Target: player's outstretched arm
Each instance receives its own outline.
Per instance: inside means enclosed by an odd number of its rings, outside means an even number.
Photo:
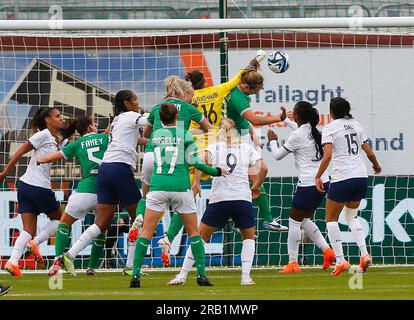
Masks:
[[[43,156],[37,159],[37,163],[40,164],[48,163],[57,161],[62,159],[63,157],[63,155],[61,151],[57,151],[57,152],[52,153],[45,156]]]
[[[23,155],[30,151],[34,149],[34,148],[27,140],[17,151],[10,160],[4,169],[0,174],[0,181],[4,180],[8,174],[19,160]]]
[[[287,112],[283,105],[280,108],[281,111],[280,116],[282,121],[293,130],[294,130],[298,129],[298,126],[296,122],[290,119],[291,116],[292,118],[292,113],[291,111]]]
[[[362,144],[362,148],[365,153],[372,164],[373,165],[372,167],[374,171],[375,174],[380,174],[382,169],[378,162],[374,152],[372,150],[367,142],[366,142]]]
[[[284,147],[279,147],[278,141],[278,137],[276,133],[274,131],[270,130],[269,130],[267,134],[268,139],[271,151],[276,160],[278,161],[282,159],[287,156],[290,152]]]
[[[274,123],[281,122],[282,120],[280,116],[281,115],[271,116],[261,116],[255,115],[253,111],[251,110],[247,110],[241,115],[252,124],[255,125],[266,125]]]
[[[231,79],[227,82],[226,82],[221,85],[225,90],[228,93],[240,84],[242,75],[247,72],[253,70],[255,71],[260,68],[260,64],[262,60],[266,57],[267,53],[263,50],[258,50],[255,57],[249,62],[248,66],[247,66],[242,69]]]
[[[324,148],[324,154],[317,173],[315,177],[316,188],[317,188],[319,192],[323,193],[325,191],[321,177],[328,167],[330,162],[332,158],[332,144],[330,143],[326,143],[323,148]]]

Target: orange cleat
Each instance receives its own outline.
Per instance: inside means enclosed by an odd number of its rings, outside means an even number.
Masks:
[[[358,268],[358,272],[361,273],[363,273],[367,271],[369,267],[372,263],[372,256],[371,256],[368,254],[367,254],[362,257],[361,256],[360,263]]]
[[[335,259],[336,257],[334,251],[330,248],[329,248],[324,251],[323,252],[323,256],[324,260],[323,265],[323,269],[324,271],[331,266],[334,265]]]
[[[334,270],[332,271],[331,276],[339,276],[341,273],[350,268],[350,264],[345,259],[344,262],[342,264],[338,265],[336,265]]]
[[[22,272],[18,266],[19,265],[14,265],[9,261],[8,261],[5,266],[4,269],[10,273],[13,276],[19,277],[22,276]]]
[[[38,247],[38,245],[33,241],[35,240],[31,240],[27,245],[27,250],[32,253],[33,253],[35,260],[38,264],[40,268],[43,268],[45,265],[45,263],[43,258]]]
[[[278,272],[278,273],[282,274],[283,273],[296,273],[301,272],[301,270],[297,262],[289,262],[283,269]]]

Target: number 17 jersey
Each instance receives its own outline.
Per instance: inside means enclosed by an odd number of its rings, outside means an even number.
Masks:
[[[102,161],[105,152],[108,146],[108,135],[104,134],[90,133],[92,134],[87,134],[76,140],[70,143],[60,151],[65,159],[76,158],[80,164],[82,173],[82,177],[78,184],[77,191],[79,193],[97,193],[97,175],[99,166]]]
[[[361,156],[361,147],[368,139],[368,138],[362,126],[356,121],[353,119],[340,118],[342,119],[337,119],[328,124],[322,131],[322,144],[332,143],[332,160],[331,183],[354,178],[367,177],[367,172],[364,161]]]

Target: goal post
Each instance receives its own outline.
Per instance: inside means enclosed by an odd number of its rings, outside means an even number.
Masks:
[[[0,163],[1,169],[29,135],[28,122],[39,106],[58,106],[66,118],[87,114],[98,120],[99,131],[107,127],[114,97],[118,90],[130,89],[137,93],[140,106],[147,112],[164,97],[165,89],[163,81],[169,74],[184,77],[187,71],[200,68],[207,77],[210,85],[220,84],[220,56],[221,32],[226,31],[229,77],[233,76],[253,58],[258,48],[270,52],[281,49],[289,53],[291,68],[284,74],[271,73],[264,61],[261,70],[265,79],[264,87],[258,94],[251,96],[253,111],[257,114],[277,114],[281,105],[291,109],[296,101],[307,100],[320,111],[320,130],[330,121],[329,102],[332,97],[343,96],[350,100],[353,115],[364,127],[383,168],[382,175],[374,177],[367,161],[367,168],[370,173],[368,194],[361,204],[360,216],[369,250],[373,255],[375,264],[414,264],[414,165],[411,160],[414,152],[413,112],[411,106],[414,96],[411,77],[414,71],[413,51],[414,35],[411,30],[414,25],[413,18],[361,18],[362,25],[349,18],[276,19],[142,20],[62,20],[61,28],[50,28],[50,20],[0,21]],[[297,180],[293,157],[276,162],[265,147],[261,152],[270,170],[264,187],[269,192],[272,215],[280,218],[282,224],[287,225],[292,196]],[[24,156],[0,186],[0,254],[4,264],[22,227],[16,208],[16,182],[26,169],[29,158]],[[255,208],[258,229],[254,265],[260,267],[280,266],[287,262],[287,234],[264,230],[262,217]],[[241,239],[230,220],[228,227],[215,233],[206,249],[208,266],[240,266]],[[111,236],[114,244],[107,242],[102,268],[121,267],[125,261],[127,218],[122,211],[114,220]],[[65,161],[52,166],[52,185],[59,200],[65,204],[80,178],[79,165],[72,161]],[[171,216],[167,213],[161,220],[144,264],[153,267],[162,267],[157,241],[167,229]],[[172,245],[172,266],[181,266],[189,240],[182,229]],[[358,249],[341,217],[340,222],[346,255],[352,263],[358,263]],[[321,265],[321,250],[305,241],[301,255],[308,265]],[[77,222],[72,230],[72,244],[93,220],[91,213],[85,221]],[[53,237],[39,247],[50,265],[54,256]],[[202,198],[197,201],[199,219],[204,211],[208,197],[209,183],[203,185]],[[325,236],[326,232],[323,206],[313,217]],[[281,124],[272,125],[283,143],[291,130]],[[77,267],[87,268],[90,246],[76,259]],[[30,256],[20,262],[28,270],[36,267]],[[255,128],[265,144],[267,127]],[[39,218],[39,228],[48,220],[42,214]],[[139,182],[140,172],[139,165],[135,175]]]

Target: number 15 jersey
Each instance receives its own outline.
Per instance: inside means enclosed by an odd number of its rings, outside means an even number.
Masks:
[[[358,122],[353,119],[349,119],[341,118],[342,119],[337,119],[328,124],[322,131],[322,144],[331,143],[333,147],[332,150],[332,160],[331,183],[354,178],[367,177],[367,172],[364,161],[361,156],[361,147],[368,139],[368,138],[362,126]]]
[[[215,167],[220,167],[226,170],[230,173],[228,176],[218,177],[214,177],[209,198],[209,203],[214,203],[224,201],[244,200],[251,202],[252,200],[251,192],[249,184],[248,171],[250,166],[254,166],[256,162],[262,159],[258,152],[253,148],[252,144],[244,143],[228,145],[224,142],[210,144],[206,150],[211,154],[209,161]]]
[[[60,151],[65,159],[76,158],[80,164],[82,173],[82,177],[76,189],[78,193],[97,193],[97,178],[98,168],[108,147],[108,134],[103,134],[91,133],[83,136],[75,141],[70,143]]]

